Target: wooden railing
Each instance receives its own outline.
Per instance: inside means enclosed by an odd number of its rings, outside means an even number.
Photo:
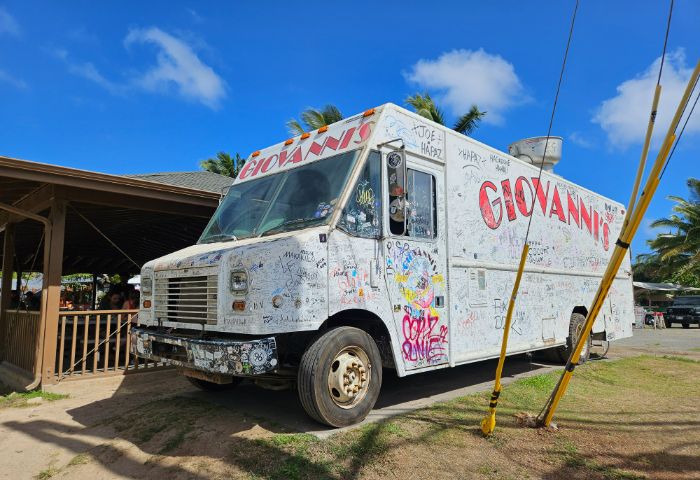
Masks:
[[[6,342],[2,360],[6,361],[28,372],[32,373],[35,371],[38,354],[40,315],[39,311],[8,310],[4,312],[5,318],[5,332],[0,332],[0,341],[4,340]]]
[[[56,362],[56,371],[59,379],[120,374],[154,368],[163,365],[135,357],[130,351],[130,336],[132,324],[136,321],[137,310],[105,310],[101,311],[75,311],[59,313],[58,340]]]

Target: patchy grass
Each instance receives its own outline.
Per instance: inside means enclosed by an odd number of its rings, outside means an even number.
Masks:
[[[129,414],[112,418],[108,422],[127,439],[138,444],[156,443],[159,447],[157,453],[162,454],[178,449],[195,431],[195,427],[198,421],[205,418],[209,418],[215,407],[207,402],[189,398],[175,397],[164,400],[160,400],[152,402]]]
[[[27,402],[32,399],[40,398],[44,401],[55,401],[68,398],[68,395],[54,393],[37,390],[30,392],[13,392],[0,396],[0,409],[13,407],[16,408],[31,406],[31,402]]]
[[[696,363],[700,363],[700,361],[685,357],[673,355],[665,355],[661,358],[664,358],[670,360],[681,362]]]
[[[609,362],[591,362],[578,368],[555,418],[561,429],[555,433],[517,427],[513,415],[523,411],[537,413],[558,381],[561,371],[525,378],[504,387],[499,404],[496,433],[486,438],[481,436],[477,426],[487,410],[489,393],[485,392],[442,403],[383,422],[365,425],[355,430],[336,435],[324,442],[303,434],[277,434],[262,442],[272,458],[281,458],[264,470],[249,461],[242,462],[240,453],[233,462],[254,475],[272,478],[381,478],[389,475],[410,478],[432,477],[425,468],[427,459],[440,462],[440,475],[495,479],[512,478],[597,478],[607,480],[625,480],[642,479],[661,471],[675,471],[687,475],[700,475],[700,466],[696,466],[692,452],[700,453],[700,431],[680,429],[672,439],[668,437],[669,430],[684,425],[700,426],[699,412],[691,399],[700,395],[699,364],[680,357],[659,358],[644,356]],[[688,445],[689,453],[676,459],[662,452],[673,443]]]
[[[81,453],[72,458],[67,465],[68,466],[70,467],[80,465],[88,464],[91,460],[91,459],[90,455],[85,453]]]
[[[587,458],[574,443],[568,440],[559,442],[559,449],[555,449],[550,453],[560,456],[567,467],[599,473],[606,479],[611,480],[638,480],[648,478],[645,476],[623,471],[612,467],[600,464]]]
[[[524,478],[622,480],[650,478],[700,478],[700,410],[696,404],[700,393],[700,363],[681,357],[641,356],[606,362],[590,362],[577,369],[554,419],[560,427],[556,432],[519,427],[514,415],[524,412],[537,414],[561,376],[561,370],[526,378],[504,386],[499,402],[496,431],[486,439],[480,434],[479,423],[486,413],[490,392],[470,395],[334,435],[322,441],[313,435],[287,432],[280,425],[265,424],[265,420],[215,405],[200,398],[174,396],[147,403],[107,421],[120,438],[130,441],[148,455],[142,474],[154,477],[189,477],[193,471],[210,478],[320,479],[441,478],[469,478],[495,480]],[[79,472],[98,464],[115,465],[116,448],[92,449],[89,456],[68,463],[91,462]]]
[[[47,480],[53,477],[62,471],[54,465],[52,465],[48,467],[48,468],[41,471],[34,477],[37,480]]]

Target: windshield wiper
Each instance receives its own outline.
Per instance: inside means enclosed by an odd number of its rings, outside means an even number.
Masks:
[[[235,235],[231,234],[225,234],[221,233],[221,234],[214,235],[207,237],[203,243],[213,243],[219,241],[237,241],[238,239]]]
[[[325,217],[320,217],[318,218],[299,218],[285,221],[279,225],[270,228],[260,233],[259,237],[268,234],[279,233],[285,231],[287,227],[300,225],[308,223],[316,222],[325,220]]]

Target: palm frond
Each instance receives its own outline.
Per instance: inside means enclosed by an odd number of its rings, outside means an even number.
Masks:
[[[291,119],[285,123],[289,132],[294,136],[299,135],[305,132],[304,128],[303,127],[300,122],[296,119]]]
[[[231,177],[235,177],[237,173],[234,168],[234,161],[230,154],[226,152],[220,151],[216,155],[215,157],[204,160],[200,162],[200,167],[205,170],[214,173]],[[236,158],[240,160],[240,155],[236,152]],[[242,167],[242,162],[238,168]]]
[[[322,112],[313,108],[309,108],[301,112],[300,116],[303,123],[304,123],[308,130],[313,130],[319,128],[325,124],[324,118]]]
[[[486,115],[486,111],[480,111],[477,105],[472,105],[469,111],[460,117],[453,127],[453,130],[469,136],[479,125],[482,119]]]
[[[336,122],[343,120],[344,116],[337,106],[332,104],[328,104],[323,108],[322,113],[324,119],[325,125],[329,125]]]

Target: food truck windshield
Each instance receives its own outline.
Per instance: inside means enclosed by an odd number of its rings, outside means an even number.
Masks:
[[[361,150],[359,149],[336,155],[276,174],[233,185],[205,229],[198,243],[209,243],[247,238],[300,229],[327,223],[330,219]]]

